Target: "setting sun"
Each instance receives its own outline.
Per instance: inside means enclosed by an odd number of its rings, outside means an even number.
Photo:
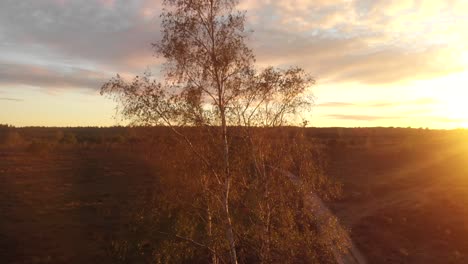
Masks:
[[[460,59],[462,64],[468,72],[468,51],[465,51],[460,54]]]
[[[468,83],[468,70],[463,72],[449,77],[442,81],[445,82],[444,87],[439,94],[440,104],[439,108],[437,110],[442,116],[452,120],[456,127],[468,127],[468,104],[467,100],[468,96],[468,91],[465,87]]]

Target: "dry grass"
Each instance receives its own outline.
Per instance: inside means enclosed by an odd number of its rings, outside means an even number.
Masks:
[[[14,148],[0,147],[0,232],[0,259],[5,263],[113,263],[108,257],[108,252],[119,233],[128,229],[132,212],[144,193],[153,190],[158,171],[141,157],[154,158],[158,151],[134,155],[139,151],[134,145],[78,144],[57,144],[46,151],[33,151],[27,147]],[[468,263],[468,225],[468,147],[466,137],[456,138],[441,136],[418,141],[372,138],[372,145],[364,144],[366,140],[339,138],[341,144],[333,144],[330,150],[329,174],[341,180],[344,185],[344,194],[341,200],[330,204],[333,210],[352,231],[352,238],[371,263]],[[151,145],[157,151],[158,145]]]
[[[98,148],[91,150],[77,149],[56,149],[46,154],[20,150],[0,150],[0,230],[0,258],[3,263],[94,263],[106,260],[106,248],[112,236],[118,232],[120,227],[127,223],[131,209],[140,194],[151,188],[152,173],[142,162],[129,159],[125,154]]]
[[[343,180],[345,195],[342,200],[332,205],[341,218],[352,230],[352,237],[371,263],[468,263],[468,227],[465,223],[468,218],[468,146],[463,139],[453,140],[428,141],[410,148],[400,145],[375,148],[355,148],[341,149],[333,153],[332,173]]]

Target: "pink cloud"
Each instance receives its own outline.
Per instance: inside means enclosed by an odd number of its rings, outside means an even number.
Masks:
[[[114,6],[115,4],[115,0],[96,0],[98,3],[102,5],[110,8]],[[61,6],[63,6],[69,2],[69,0],[53,0],[53,2]]]
[[[54,2],[61,6],[64,6],[66,2],[66,0],[54,0]]]
[[[110,8],[114,6],[115,4],[115,0],[98,0],[99,3],[105,6]]]

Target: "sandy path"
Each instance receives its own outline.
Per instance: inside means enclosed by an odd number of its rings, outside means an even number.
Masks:
[[[344,231],[345,239],[350,242],[350,248],[344,251],[340,250],[339,246],[335,244],[332,250],[335,259],[338,264],[366,264],[367,262],[363,255],[352,241],[347,232],[346,232],[340,227]],[[306,198],[307,204],[315,214],[318,218],[319,227],[326,225],[329,220],[334,218],[335,216],[323,202],[318,195],[312,192]],[[287,171],[280,171],[283,173],[297,186],[301,184],[300,179],[295,175]],[[276,170],[276,168],[272,168]]]

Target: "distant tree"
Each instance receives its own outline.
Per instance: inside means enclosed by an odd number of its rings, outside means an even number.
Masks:
[[[72,133],[65,133],[61,140],[61,143],[67,144],[71,144],[72,145],[77,143],[78,142],[76,136]]]
[[[65,135],[64,134],[62,130],[59,130],[55,132],[54,137],[54,141],[59,142],[61,142],[64,138]]]
[[[195,229],[181,228],[174,236],[196,246],[204,247],[210,252],[213,263],[247,261],[253,254],[258,262],[284,262],[307,256],[312,260],[328,250],[324,245],[336,230],[329,230],[328,235],[313,233],[315,218],[305,206],[305,196],[313,190],[328,195],[335,191],[334,186],[319,170],[313,159],[312,150],[299,132],[296,139],[278,134],[279,129],[269,130],[265,128],[277,128],[290,124],[301,124],[300,114],[312,105],[313,99],[308,89],[316,82],[304,70],[295,67],[284,70],[270,67],[260,71],[254,68],[255,59],[251,49],[246,46],[245,13],[236,11],[237,0],[164,0],[165,7],[162,17],[162,40],[154,45],[156,53],[166,59],[164,66],[165,82],[156,81],[149,73],[128,82],[118,75],[103,85],[100,93],[112,96],[118,103],[119,113],[133,125],[167,125],[190,152],[198,165],[191,165],[190,170],[199,187],[200,205],[192,200],[192,205],[202,211],[205,236],[194,235]],[[303,183],[299,189],[284,175],[283,170],[293,170]],[[188,127],[197,127],[196,132]]]

